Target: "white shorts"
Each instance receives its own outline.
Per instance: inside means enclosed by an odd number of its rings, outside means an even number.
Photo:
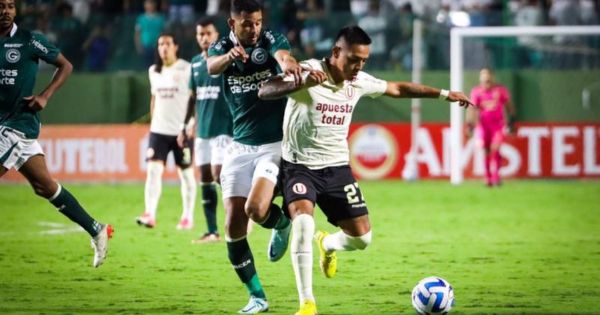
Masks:
[[[232,141],[231,137],[227,135],[221,135],[211,138],[199,138],[199,137],[195,139],[195,162],[196,166],[206,165],[207,164],[218,165],[222,165],[226,154],[227,148]]]
[[[253,183],[260,177],[265,178],[276,184],[279,172],[280,159],[281,155],[281,142],[277,142],[256,146],[242,144],[234,141],[229,145],[221,173],[221,182],[223,198],[236,197],[248,197],[250,191]]]
[[[7,169],[15,168],[17,171],[32,157],[36,155],[43,155],[43,151],[41,146],[36,139],[27,139],[23,133],[8,127],[0,126],[0,164]]]

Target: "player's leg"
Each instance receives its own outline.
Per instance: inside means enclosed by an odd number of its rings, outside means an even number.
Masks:
[[[291,226],[290,221],[283,213],[282,208],[273,203],[273,196],[279,173],[279,167],[281,151],[280,142],[261,146],[253,175],[252,189],[249,194],[245,207],[246,212],[253,221],[265,228],[269,229],[273,229],[268,251],[268,257],[270,261],[277,261],[283,257],[287,249]]]
[[[315,230],[315,224],[313,216],[314,210],[314,206],[318,192],[317,188],[322,180],[319,175],[314,173],[320,171],[312,171],[302,165],[295,164],[282,160],[281,163],[281,174],[280,178],[282,190],[287,211],[292,221],[292,235],[290,243],[291,249],[291,258],[296,281],[297,289],[299,296],[300,307],[296,315],[312,315],[317,313],[315,298],[313,294],[312,281],[313,252],[312,241]]]
[[[149,141],[146,153],[147,169],[147,174],[145,184],[144,195],[145,209],[143,214],[135,219],[139,225],[151,228],[155,227],[156,222],[156,215],[158,203],[162,192],[162,177],[168,153],[170,149],[167,141],[167,136],[156,134],[151,132],[149,136]]]
[[[198,239],[191,241],[194,243],[202,243],[219,241],[220,237],[218,233],[216,210],[217,206],[218,198],[211,165],[212,150],[210,140],[202,138],[196,138],[195,149],[195,161],[200,173],[200,184],[202,200],[203,210],[205,216],[207,227],[207,232],[202,234]]]
[[[501,166],[501,162],[500,147],[504,140],[504,134],[503,127],[499,127],[494,130],[491,137],[490,151],[491,167],[491,181],[493,185],[500,185],[500,178],[499,171]]]
[[[484,151],[484,162],[486,182],[487,186],[492,186],[492,157],[490,153],[491,138],[492,138],[488,128],[480,124],[476,128],[476,134],[478,139],[478,143]]]
[[[93,266],[96,267],[100,266],[106,258],[107,250],[108,240],[112,235],[113,231],[111,226],[107,224],[103,224],[97,221],[87,213],[71,193],[52,179],[47,168],[43,155],[38,154],[30,157],[18,168],[20,173],[23,174],[31,185],[37,195],[47,199],[64,215],[74,222],[81,226],[92,238],[92,245],[95,251]]]
[[[249,303],[238,312],[246,314],[252,314],[268,310],[268,305],[264,291],[255,268],[254,259],[247,238],[247,230],[248,218],[244,209],[252,184],[253,164],[253,154],[243,154],[243,145],[235,143],[232,146],[232,152],[224,162],[223,171],[221,175],[224,206],[226,214],[225,227],[225,236],[227,244],[228,257],[238,277],[247,289],[250,296]]]
[[[182,213],[179,224],[175,228],[182,230],[188,230],[193,228],[195,202],[197,193],[197,188],[194,170],[192,166],[192,155],[194,144],[194,139],[187,139],[184,143],[183,149],[177,145],[176,138],[171,142],[171,149],[174,154],[175,162],[178,167],[178,173],[181,185],[180,188],[182,200]]]
[[[8,169],[2,166],[0,166],[0,178],[6,174],[8,170]]]

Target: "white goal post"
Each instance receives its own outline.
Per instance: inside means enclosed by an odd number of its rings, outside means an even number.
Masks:
[[[451,76],[451,90],[458,91],[463,91],[463,39],[469,37],[506,37],[529,36],[535,35],[540,36],[567,35],[600,35],[600,26],[549,26],[529,27],[507,26],[505,27],[474,27],[460,28],[456,27],[451,30],[450,64]],[[461,184],[463,181],[464,164],[462,160],[463,140],[462,124],[463,109],[456,103],[452,103],[451,110],[450,126],[451,130],[450,141],[450,182],[455,185]]]

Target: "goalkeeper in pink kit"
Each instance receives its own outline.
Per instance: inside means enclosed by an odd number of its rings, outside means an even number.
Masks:
[[[500,180],[499,171],[501,164],[501,158],[499,149],[504,139],[506,131],[512,132],[515,115],[515,108],[511,100],[510,94],[508,90],[505,86],[495,83],[493,73],[489,68],[485,68],[480,71],[480,84],[472,89],[470,98],[475,106],[468,109],[467,114],[467,124],[470,134],[475,127],[475,133],[479,145],[483,147],[485,151],[485,164],[486,184],[489,186],[500,185]],[[507,126],[505,117],[505,108],[509,114]]]

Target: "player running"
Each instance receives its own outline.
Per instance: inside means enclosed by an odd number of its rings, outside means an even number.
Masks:
[[[212,76],[208,74],[206,61],[210,44],[216,41],[219,35],[213,20],[207,18],[198,22],[196,26],[196,39],[202,52],[192,59],[192,72],[190,82],[191,96],[192,100],[186,118],[186,124],[195,111],[197,131],[195,143],[195,161],[200,171],[200,178],[204,212],[209,230],[192,243],[220,242],[220,236],[218,232],[216,212],[218,199],[215,185],[220,183],[220,174],[226,148],[231,142],[232,130],[232,118],[221,90],[222,75]]]
[[[45,160],[42,148],[37,140],[40,129],[40,121],[39,112],[45,108],[49,99],[68,78],[73,68],[70,62],[43,35],[19,28],[14,21],[16,14],[16,5],[14,0],[0,0],[0,178],[11,168],[18,170],[28,181],[37,195],[47,199],[64,215],[82,227],[92,238],[92,246],[94,250],[93,267],[99,267],[106,258],[108,242],[113,232],[111,225],[98,222],[88,214],[70,192],[51,178]],[[40,94],[32,94],[38,69],[38,63],[40,59],[57,67],[51,81]]]
[[[289,77],[278,76],[267,81],[260,89],[259,96],[263,99],[272,99],[288,95],[288,99],[283,126],[281,177],[284,200],[292,220],[291,256],[300,300],[300,308],[296,315],[316,314],[317,310],[312,289],[312,240],[315,228],[313,215],[315,204],[319,205],[332,225],[337,226],[342,230],[330,235],[324,231],[315,234],[320,254],[320,268],[329,279],[335,275],[337,266],[336,251],[364,250],[371,242],[371,228],[365,201],[349,166],[348,132],[354,108],[362,96],[377,97],[383,95],[399,98],[439,98],[449,101],[457,101],[461,106],[471,103],[462,92],[452,92],[409,82],[386,82],[361,71],[368,59],[371,39],[361,28],[354,26],[344,28],[338,33],[330,57],[322,60],[311,59],[300,63],[303,69],[318,70],[314,72],[303,72],[304,81],[299,85]]]
[[[478,144],[485,149],[485,167],[486,183],[488,187],[497,186],[501,184],[499,172],[501,165],[501,156],[499,150],[505,136],[505,128],[509,132],[513,132],[516,111],[511,99],[510,93],[506,87],[496,83],[493,72],[489,68],[485,68],[480,71],[479,80],[480,84],[472,89],[471,94],[471,98],[475,106],[469,109],[467,113],[467,125],[471,134],[474,126]],[[506,126],[505,113],[505,108],[509,114],[508,126]]]
[[[232,0],[231,15],[228,24],[232,31],[209,48],[207,63],[210,75],[223,74],[223,86],[226,99],[233,117],[233,141],[228,148],[221,175],[222,190],[226,215],[225,233],[229,259],[239,278],[245,284],[250,296],[249,303],[238,312],[244,314],[252,314],[268,311],[268,302],[255,268],[253,256],[247,240],[247,224],[249,218],[266,228],[274,229],[269,246],[268,256],[271,261],[279,260],[284,254],[287,248],[291,224],[279,207],[272,203],[273,193],[278,178],[281,147],[283,113],[285,109],[285,98],[268,101],[259,100],[257,94],[260,82],[282,70],[300,80],[300,69],[297,62],[289,53],[290,46],[283,34],[262,29],[263,18],[261,6],[254,0]]]
[[[189,80],[191,73],[190,63],[177,57],[178,45],[173,35],[163,34],[158,39],[158,57],[156,63],[149,68],[149,77],[151,90],[150,113],[152,117],[150,131],[148,148],[146,153],[147,163],[147,176],[145,186],[145,212],[135,220],[139,225],[151,228],[156,226],[156,212],[162,189],[162,177],[167,156],[172,150],[178,170],[178,174],[181,182],[181,191],[183,210],[180,221],[175,228],[185,230],[193,228],[193,215],[196,196],[196,185],[192,161],[193,138],[187,139],[182,147],[178,145],[177,138],[186,115],[189,98]]]

